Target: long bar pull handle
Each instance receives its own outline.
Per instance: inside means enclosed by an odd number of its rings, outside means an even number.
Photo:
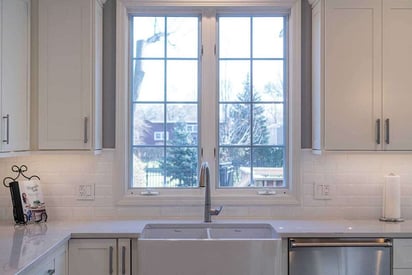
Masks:
[[[84,117],[84,142],[85,144],[88,143],[88,117]]]
[[[382,120],[378,119],[376,121],[376,143],[379,145],[381,142],[380,129],[381,121]]]
[[[325,242],[310,242],[298,243],[294,241],[296,240],[290,240],[290,247],[294,248],[301,247],[391,247],[393,243],[389,240],[385,240],[385,242],[370,242],[366,241],[360,242],[342,242],[338,241],[334,242],[335,241]]]
[[[113,274],[113,248],[111,245],[109,248],[109,274]]]
[[[125,275],[126,273],[126,247],[124,246],[122,246],[122,275]]]
[[[9,123],[10,117],[8,113],[7,115],[2,117],[2,118],[6,120],[6,138],[1,141],[7,144],[9,144]]]
[[[385,121],[385,143],[388,144],[390,143],[390,121],[391,120],[387,119]]]

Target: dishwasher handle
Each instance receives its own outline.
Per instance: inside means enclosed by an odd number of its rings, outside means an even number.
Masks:
[[[336,240],[325,241],[305,242],[298,242],[294,239],[290,239],[289,244],[290,244],[290,248],[309,247],[392,247],[392,241],[389,239],[384,239],[383,241],[369,240],[353,241],[355,240],[340,240],[342,239]]]

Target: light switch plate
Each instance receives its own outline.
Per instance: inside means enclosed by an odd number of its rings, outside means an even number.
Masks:
[[[76,190],[77,200],[94,200],[95,198],[95,185],[93,184],[79,184],[76,186]]]

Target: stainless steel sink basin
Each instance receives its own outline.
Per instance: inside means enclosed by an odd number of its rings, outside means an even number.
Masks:
[[[180,224],[150,224],[146,225],[140,239],[272,239],[278,237],[274,229],[268,224],[241,223],[241,224],[223,224],[216,223],[214,224],[200,223]]]

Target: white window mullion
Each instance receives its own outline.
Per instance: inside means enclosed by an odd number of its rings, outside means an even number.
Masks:
[[[201,31],[203,49],[201,77],[201,89],[200,93],[201,99],[201,113],[200,118],[201,122],[200,137],[201,146],[203,149],[203,156],[200,162],[207,161],[211,170],[211,177],[213,185],[216,181],[217,177],[216,168],[217,170],[217,159],[214,154],[214,149],[217,148],[217,129],[218,125],[217,112],[217,75],[217,67],[215,51],[214,49],[216,44],[216,10],[206,9],[202,15],[202,33]],[[213,193],[215,188],[211,188]]]

